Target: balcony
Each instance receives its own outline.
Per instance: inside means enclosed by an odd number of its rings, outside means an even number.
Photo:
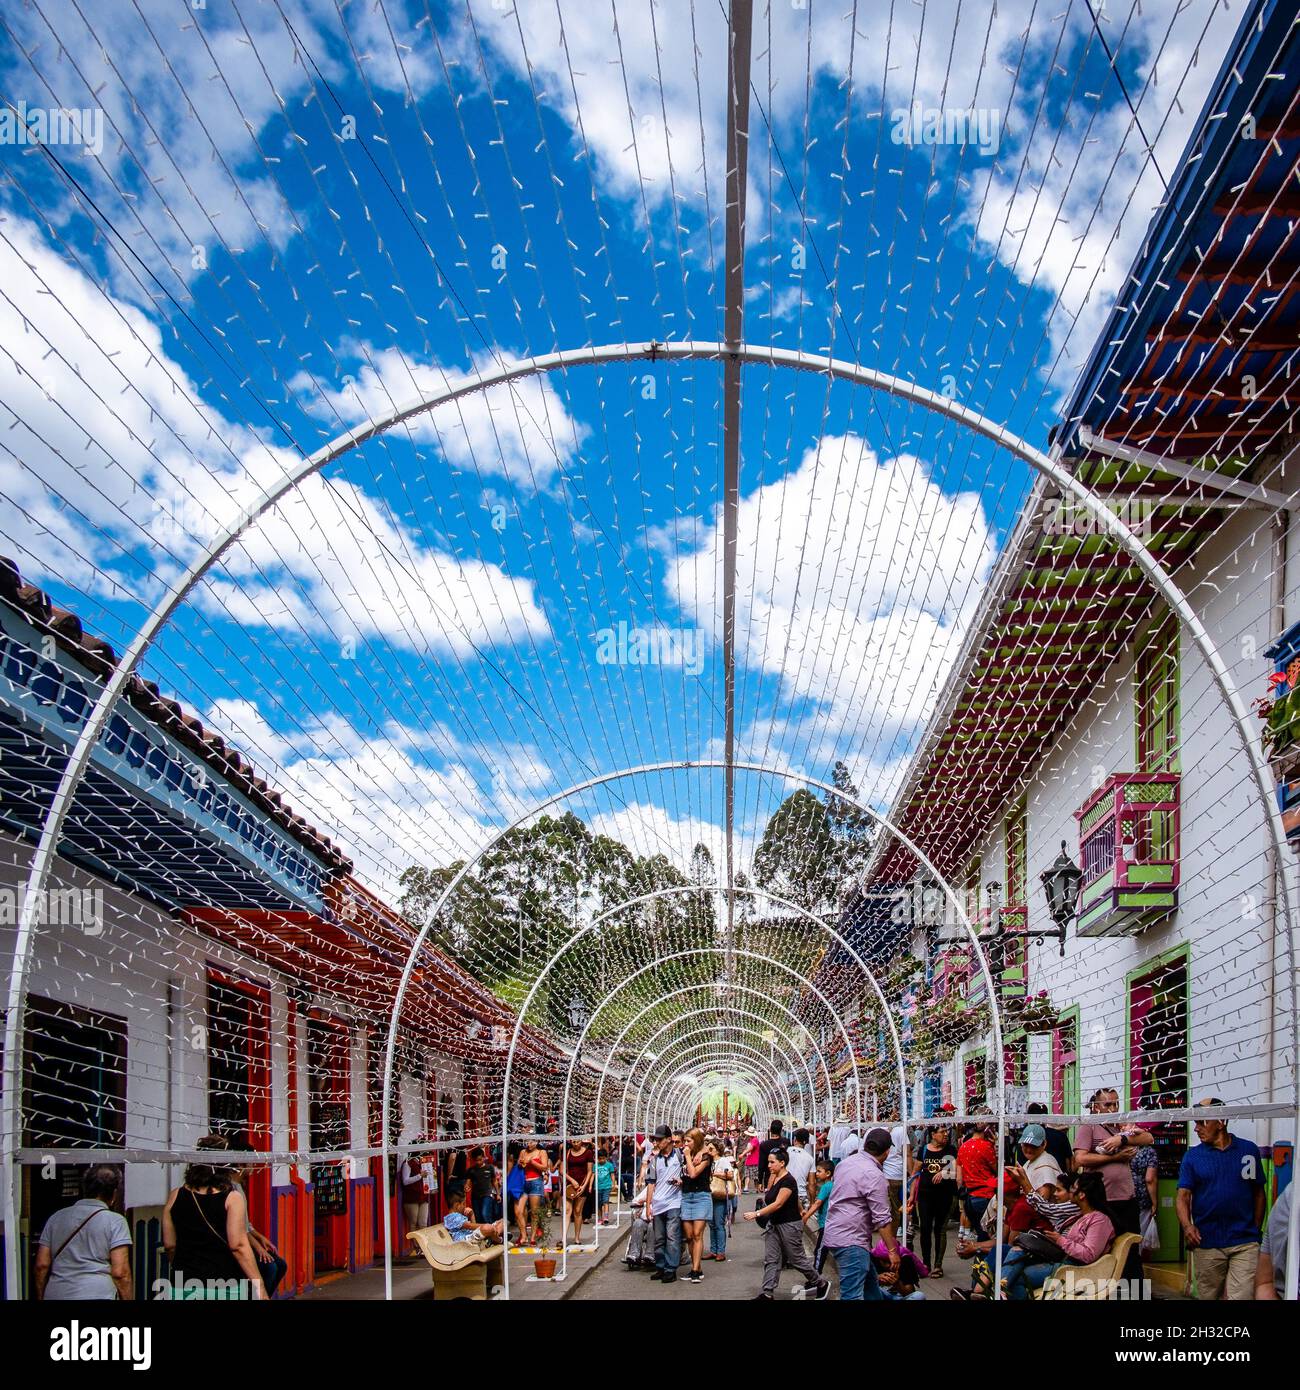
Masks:
[[[1133,935],[1177,909],[1179,880],[1179,775],[1174,773],[1146,774],[1113,774],[1074,814],[1079,823],[1081,880],[1077,932],[1079,936]]]

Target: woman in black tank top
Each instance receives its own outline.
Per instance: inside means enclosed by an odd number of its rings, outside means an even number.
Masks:
[[[217,1299],[266,1298],[266,1294],[247,1233],[247,1206],[242,1192],[233,1184],[232,1169],[194,1163],[187,1168],[183,1185],[170,1193],[163,1214],[164,1246],[171,1262],[171,1297],[179,1299]]]

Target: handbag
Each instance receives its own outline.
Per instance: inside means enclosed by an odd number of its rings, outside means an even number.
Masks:
[[[1064,1262],[1067,1258],[1064,1251],[1041,1231],[1029,1230],[1018,1234],[1013,1242],[1013,1246],[1026,1252],[1036,1261],[1057,1264]]]
[[[710,1182],[710,1194],[713,1200],[717,1201],[724,1200],[729,1196],[729,1187],[725,1177],[713,1176]]]
[[[1140,1220],[1140,1252],[1144,1255],[1154,1255],[1162,1245],[1155,1211],[1147,1208],[1142,1214]]]

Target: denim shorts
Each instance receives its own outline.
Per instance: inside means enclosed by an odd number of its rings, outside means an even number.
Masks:
[[[543,1196],[545,1187],[544,1180],[542,1177],[533,1177],[525,1179],[524,1187],[525,1195],[530,1196]]]
[[[684,1221],[710,1221],[713,1215],[713,1199],[708,1191],[702,1192],[684,1192],[681,1197],[680,1218]]]

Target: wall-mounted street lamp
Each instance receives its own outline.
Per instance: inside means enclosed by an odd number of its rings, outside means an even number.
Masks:
[[[984,887],[992,929],[986,939],[1026,938],[1057,939],[1060,955],[1064,957],[1067,931],[1077,914],[1077,901],[1083,875],[1068,854],[1066,842],[1062,841],[1060,855],[1040,877],[1048,903],[1049,914],[1054,924],[1051,928],[1010,928],[1005,925],[1001,905],[1001,885],[994,881]]]

